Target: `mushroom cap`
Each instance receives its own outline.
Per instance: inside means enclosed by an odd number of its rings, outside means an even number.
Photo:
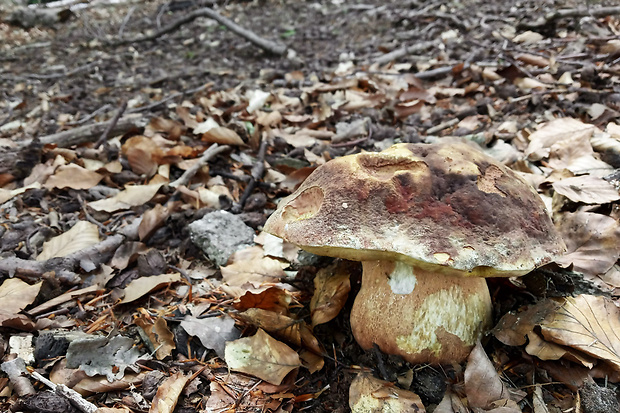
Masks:
[[[315,254],[361,261],[379,260],[402,261],[418,267],[460,276],[519,276],[549,262],[565,251],[565,246],[536,191],[512,170],[470,146],[460,144],[398,144],[378,153],[362,153],[334,159],[316,169],[293,194],[283,200],[264,226],[264,230]]]

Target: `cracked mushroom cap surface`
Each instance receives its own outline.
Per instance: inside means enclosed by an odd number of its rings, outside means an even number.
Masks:
[[[453,144],[397,144],[381,152],[367,152],[334,159],[316,169],[293,194],[283,200],[264,226],[264,230],[315,254],[360,261],[381,260],[401,261],[422,267],[442,268],[444,272],[464,276],[519,276],[550,262],[565,251],[565,246],[546,211],[542,200],[533,188],[508,167],[468,145]]]

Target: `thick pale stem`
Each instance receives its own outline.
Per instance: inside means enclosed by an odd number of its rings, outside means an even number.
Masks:
[[[356,298],[351,314],[351,327],[356,340],[363,348],[370,349],[375,342],[383,352],[402,356],[406,360],[413,363],[447,363],[464,361],[483,332],[490,327],[492,314],[491,301],[485,279],[476,277],[460,277],[411,266],[400,262],[382,261],[365,261],[363,265],[362,287]]]

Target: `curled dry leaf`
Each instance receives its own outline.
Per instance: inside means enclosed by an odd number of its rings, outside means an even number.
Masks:
[[[302,320],[295,319],[291,317],[258,308],[251,308],[238,315],[240,318],[250,324],[263,329],[281,339],[297,346],[303,346],[316,354],[321,354],[322,350],[319,343],[306,323]]]
[[[41,188],[41,184],[37,181],[26,186],[19,188],[11,190],[0,188],[0,205],[4,203],[14,197],[25,192],[30,189],[37,189]]]
[[[122,152],[126,157],[133,172],[134,172],[140,175],[144,174],[148,176],[154,175],[157,170],[159,163],[163,156],[161,148],[151,139],[145,136],[134,136],[129,138],[122,147]]]
[[[352,263],[341,261],[335,265],[319,270],[314,280],[314,294],[311,300],[310,305],[312,324],[313,327],[317,325],[325,323],[335,318],[344,306],[346,302],[351,289],[349,275],[350,277]]]
[[[409,412],[424,413],[426,410],[419,396],[412,392],[395,387],[392,383],[377,379],[366,373],[361,373],[351,383],[349,391],[349,403],[352,413],[381,413],[385,412],[404,413]]]
[[[559,344],[571,347],[610,364],[615,370],[620,371],[620,310],[610,299],[600,296],[581,295],[574,297],[566,297],[558,309],[540,324],[542,335],[547,340]]]
[[[149,413],[172,413],[175,408],[182,391],[189,380],[189,376],[185,376],[182,372],[177,372],[169,377],[160,385],[149,409]]]
[[[470,354],[468,358],[467,366],[464,375],[464,382],[467,399],[470,407],[485,409],[490,410],[496,407],[507,407],[512,410],[506,410],[506,413],[510,412],[521,413],[521,409],[518,406],[515,401],[521,400],[525,394],[516,390],[510,390],[502,381],[491,362],[486,354],[482,346],[479,341]]]
[[[279,385],[290,372],[301,366],[301,364],[298,354],[287,345],[274,339],[260,328],[254,336],[243,338],[227,343],[225,351],[225,360],[231,370],[237,371],[255,376],[272,384]]]
[[[620,373],[620,311],[610,299],[600,296],[580,295],[576,297],[568,297],[561,299],[546,299],[517,314],[506,314],[494,329],[493,334],[506,345],[521,345],[526,343],[526,335],[531,342],[526,349],[528,353],[543,359],[547,356],[551,359],[556,359],[558,355],[566,359],[577,362],[588,368],[592,368],[596,359],[603,360]],[[538,329],[547,342],[546,346],[539,342],[535,329]]]
[[[102,175],[84,168],[75,164],[70,164],[61,166],[55,171],[54,175],[49,177],[44,186],[49,189],[54,188],[89,189],[98,184],[103,177]]]
[[[139,239],[142,241],[151,237],[156,230],[163,226],[164,222],[168,218],[175,208],[174,206],[170,207],[166,207],[158,203],[155,207],[145,212],[139,226],[138,231]]]
[[[573,264],[574,270],[589,275],[604,274],[614,265],[620,256],[620,226],[616,220],[606,215],[580,211],[573,213],[566,212],[560,215],[557,221],[557,226],[567,246],[567,253],[555,261],[562,266]]]
[[[234,304],[234,308],[239,311],[244,311],[253,308],[257,308],[267,310],[284,315],[288,313],[288,309],[292,299],[291,295],[284,290],[274,287],[270,288],[257,294],[249,292],[240,297],[238,302]]]
[[[144,296],[157,289],[174,282],[180,282],[184,278],[178,273],[173,273],[171,274],[163,274],[155,276],[145,277],[141,277],[130,282],[123,290],[125,294],[120,304],[128,303],[136,300]]]
[[[149,338],[155,349],[155,355],[158,360],[162,360],[171,354],[172,350],[176,348],[173,334],[168,327],[165,319],[158,317],[153,324],[143,316],[135,320],[135,324],[142,328]]]
[[[559,149],[559,145],[564,141],[577,142],[587,142],[592,135],[596,128],[595,126],[586,124],[578,120],[570,118],[559,118],[543,124],[540,128],[529,136],[530,143],[525,152],[526,156],[531,160],[539,160],[550,157],[554,152]]]
[[[606,204],[620,199],[620,194],[616,188],[609,182],[601,178],[589,175],[573,177],[562,179],[552,184],[555,191],[574,202],[579,202],[587,204]]]
[[[43,244],[43,249],[36,259],[38,261],[43,261],[57,257],[63,257],[94,245],[100,242],[99,236],[98,227],[90,222],[84,221],[78,221],[70,230],[62,234],[51,239]]]

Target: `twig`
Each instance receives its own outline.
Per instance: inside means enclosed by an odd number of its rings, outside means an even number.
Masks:
[[[130,18],[136,10],[136,6],[132,6],[128,11],[126,15],[123,20],[118,32],[118,38],[122,38],[125,28]]]
[[[212,19],[225,26],[234,33],[246,39],[252,43],[265,50],[276,55],[283,55],[287,50],[287,46],[282,44],[270,41],[259,36],[253,32],[238,25],[231,20],[223,16],[211,8],[205,7],[193,11],[163,27],[152,34],[140,36],[130,39],[123,39],[113,44],[118,45],[137,42],[142,42],[156,39],[175,30],[184,24],[192,21],[199,17],[207,17]]]
[[[70,77],[74,75],[92,68],[100,64],[102,60],[98,60],[76,68],[68,72],[59,73],[47,75],[29,74],[24,77],[34,79],[41,80],[48,80],[57,79],[65,77]]]
[[[373,343],[372,351],[375,356],[377,360],[377,367],[381,375],[384,380],[389,380],[388,374],[383,361],[383,357],[378,345],[375,343]]]
[[[47,379],[40,374],[34,371],[30,374],[33,378],[41,382],[52,389],[56,394],[64,397],[68,399],[74,407],[85,413],[93,413],[97,410],[97,406],[89,402],[83,398],[80,394],[73,390],[62,384],[56,384]]]
[[[190,168],[183,173],[181,177],[168,185],[171,187],[176,188],[182,185],[186,185],[197,172],[201,168],[205,165],[214,157],[218,154],[225,151],[229,149],[228,145],[218,146],[217,144],[213,144],[204,152],[199,160]]]
[[[75,126],[83,124],[89,120],[104,112],[110,108],[112,106],[109,104],[104,104],[104,105],[88,115],[76,121],[66,123],[65,125],[70,126]]]
[[[411,46],[406,47],[402,47],[375,59],[374,63],[379,65],[388,63],[403,57],[407,55],[416,53],[421,52],[436,45],[437,41],[428,41],[426,42],[421,42]]]
[[[242,195],[238,204],[233,207],[232,211],[235,213],[239,213],[243,208],[246,202],[249,197],[253,192],[256,187],[258,182],[263,176],[265,172],[265,157],[266,149],[268,145],[266,140],[263,140],[259,149],[258,158],[255,164],[252,168],[250,179]]]
[[[109,123],[101,136],[95,144],[93,148],[97,149],[106,141],[109,135],[112,130],[117,124],[120,118],[125,111],[127,107],[127,102],[125,99],[121,105],[121,106],[115,115]]]
[[[429,128],[426,132],[427,134],[431,135],[455,125],[459,122],[459,118],[455,118],[450,120],[441,123],[433,127]]]
[[[90,142],[99,137],[112,121],[107,121],[86,125],[69,130],[50,135],[44,136],[40,138],[41,144],[55,144],[61,147],[68,147],[85,143]],[[124,133],[132,129],[143,127],[141,115],[130,115],[120,119],[112,129],[110,133],[115,134],[119,134]]]
[[[523,29],[536,30],[543,29],[547,26],[553,24],[557,20],[565,18],[584,17],[588,16],[597,17],[607,17],[605,16],[620,14],[620,6],[613,6],[609,7],[602,7],[594,9],[566,9],[558,10],[548,13],[543,17],[532,23],[519,23],[518,28]]]

